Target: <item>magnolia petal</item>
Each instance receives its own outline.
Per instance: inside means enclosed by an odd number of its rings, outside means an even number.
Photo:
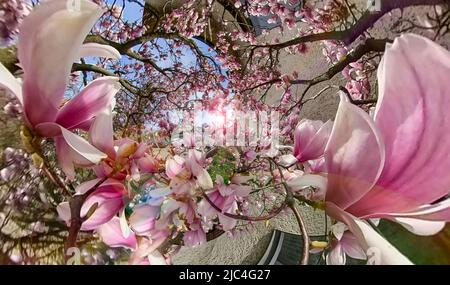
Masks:
[[[203,189],[206,190],[213,188],[213,183],[211,178],[207,170],[202,168],[198,165],[197,164],[193,170],[193,174],[196,176],[198,185]]]
[[[130,257],[129,262],[129,264],[139,264],[141,263],[143,259],[147,259],[149,255],[157,249],[166,239],[167,238],[162,236],[157,238],[158,239],[150,240],[143,238],[139,243],[137,250],[134,251]]]
[[[44,137],[53,137],[56,143],[58,158],[60,165],[67,174],[73,174],[71,168],[74,164],[82,166],[92,166],[93,163],[89,156],[89,152],[92,147],[91,145],[81,137],[72,133],[58,124],[51,122],[44,122],[46,123],[41,123],[35,126],[36,133]],[[84,151],[89,151],[86,153],[79,153]],[[93,151],[94,154],[98,152]]]
[[[361,247],[358,242],[355,236],[349,232],[346,232],[342,237],[340,241],[343,250],[346,254],[352,258],[356,259],[365,260],[367,257],[365,252]]]
[[[56,209],[58,214],[58,215],[61,220],[65,221],[68,226],[70,223],[71,215],[70,206],[69,202],[63,202],[59,204],[58,205]]]
[[[140,169],[140,170],[145,172],[146,173],[154,173],[158,171],[159,169],[159,162],[153,157],[148,154],[144,154],[143,157],[139,158],[137,162]]]
[[[123,237],[127,238],[130,236],[131,232],[131,230],[129,226],[128,227],[128,222],[126,218],[125,208],[124,208],[120,211],[119,216],[120,227]]]
[[[328,202],[326,204],[326,211],[329,216],[346,224],[349,228],[349,229],[355,237],[362,249],[367,252],[378,252],[377,259],[380,264],[388,265],[403,264],[412,264],[410,260],[401,253],[370,226],[367,222],[363,221],[344,211],[332,203]],[[369,254],[366,255],[370,258]]]
[[[22,89],[21,83],[14,77],[4,65],[0,63],[0,88],[4,88],[5,89],[13,95],[16,96],[20,103],[23,104]]]
[[[333,121],[328,121],[322,125],[307,146],[306,146],[301,159],[302,161],[313,160],[318,158],[323,155],[326,146],[330,136],[333,126]]]
[[[207,242],[206,234],[205,233],[202,227],[201,222],[197,220],[190,225],[190,231],[186,232],[183,238],[184,244],[185,246],[190,247],[194,247],[198,246]]]
[[[233,229],[236,225],[237,224],[237,220],[233,218],[228,217],[222,214],[218,214],[219,221],[224,231],[229,231]]]
[[[140,172],[138,165],[136,161],[133,161],[131,164],[131,178],[132,180],[137,182],[139,181],[141,177]]]
[[[102,159],[107,158],[107,155],[100,151],[94,147],[87,141],[81,137],[76,135],[64,128],[60,129],[65,140],[68,145],[74,152],[93,164],[98,164]]]
[[[45,137],[57,137],[62,135],[61,127],[59,124],[52,122],[46,122],[35,125],[34,129],[36,133],[40,136]]]
[[[122,189],[117,187],[109,186],[104,186],[100,188],[95,192],[88,197],[82,207],[81,212],[81,216],[84,217],[92,207],[97,203],[97,207],[93,214],[82,224],[81,230],[86,231],[93,230],[106,223],[112,219],[125,205],[123,197],[124,189],[122,184]]]
[[[18,58],[24,72],[23,107],[28,120],[33,126],[40,123],[54,121],[66,88],[73,63],[86,36],[102,13],[102,8],[88,0],[79,0],[75,10],[69,6],[67,1],[46,1],[37,6],[24,20],[21,24],[18,41]]]
[[[407,217],[421,219],[439,221],[450,221],[450,198],[448,198],[436,204],[423,206],[413,211],[404,213],[400,213],[388,214],[396,217]]]
[[[441,231],[445,226],[446,222],[436,221],[428,221],[419,219],[394,217],[396,218],[391,218],[391,220],[395,221],[414,234],[422,236],[429,236],[434,235]]]
[[[193,162],[199,164],[199,165],[203,165],[205,161],[205,154],[199,151],[194,149],[190,149],[188,155],[188,160],[189,162]]]
[[[393,246],[373,229],[370,225],[363,221],[355,218],[354,221],[363,233],[365,241],[369,247],[368,246],[368,250],[373,247],[378,249],[381,253],[381,264],[388,265],[412,265],[411,261],[401,253]]]
[[[73,129],[83,127],[99,114],[110,110],[112,102],[116,93],[122,88],[117,77],[102,77],[91,82],[77,95],[62,107],[58,112],[56,120],[57,123],[68,129]]]
[[[311,160],[307,162],[304,164],[305,170],[305,172],[316,173],[326,173],[326,167],[325,158],[323,157],[320,158],[315,160]]]
[[[100,178],[96,178],[98,179],[95,179],[88,181],[82,183],[75,188],[76,195],[82,195],[89,191],[91,189],[96,185],[103,179]]]
[[[120,226],[120,222],[118,217],[113,217],[110,221],[102,225],[96,230],[100,237],[104,243],[111,247],[123,247],[133,249],[135,249],[137,245],[136,236],[133,234],[131,234],[127,237],[124,236]]]
[[[346,256],[342,248],[342,245],[339,243],[337,243],[334,248],[330,251],[326,257],[326,264],[329,265],[345,265],[346,263]]]
[[[166,164],[166,173],[169,178],[173,178],[177,176],[184,168],[185,161],[182,157],[178,156],[175,156],[172,158],[167,159]]]
[[[148,194],[152,197],[163,197],[169,195],[171,192],[172,194],[172,189],[169,187],[160,187],[162,188],[157,188],[148,192]]]
[[[235,175],[231,178],[231,182],[234,184],[242,184],[246,183],[250,180],[254,178],[253,176],[236,175]]]
[[[348,230],[348,228],[344,223],[338,222],[331,226],[331,231],[336,238],[337,240],[341,240],[344,234],[344,232]]]
[[[173,199],[169,198],[170,199],[166,199],[161,206],[160,215],[163,216],[167,216],[171,213],[178,209],[180,206],[180,202],[177,201]]]
[[[327,188],[327,179],[324,177],[320,175],[310,174],[307,174],[303,175],[287,181],[287,185],[294,191],[297,191],[310,186],[317,188],[323,191]]]
[[[378,72],[380,94],[375,113],[375,121],[382,134],[386,149],[386,165],[378,182],[379,186],[370,191],[366,197],[352,207],[352,211],[364,215],[376,212],[402,212],[414,209],[423,204],[430,204],[449,193],[450,185],[450,177],[447,171],[450,167],[450,133],[444,130],[450,129],[450,82],[448,78],[450,71],[450,52],[429,39],[413,34],[404,34],[395,40],[393,44],[387,48]]]
[[[94,146],[100,150],[104,151],[109,157],[114,158],[116,154],[114,147],[114,134],[113,127],[112,114],[111,110],[104,110],[103,112],[97,115],[93,122],[89,131],[89,140],[92,144]]]
[[[88,57],[103,57],[103,58],[119,60],[121,57],[121,55],[119,51],[113,47],[109,45],[106,45],[94,43],[86,43],[81,46],[78,56],[79,58]]]
[[[316,159],[323,155],[324,150],[331,132],[333,123],[331,121],[327,121],[325,124],[321,121],[302,120],[297,127],[294,133],[294,149],[293,154],[300,162],[304,162],[310,160]]]
[[[150,231],[154,228],[155,221],[160,213],[160,208],[158,207],[142,204],[135,207],[129,219],[130,225],[134,232],[139,235],[144,235]]]
[[[332,132],[324,154],[328,176],[328,184],[326,196],[326,200],[332,202],[341,208],[344,209],[365,195],[373,186],[381,173],[384,163],[384,147],[377,129],[372,120],[363,110],[349,103],[345,94],[341,94],[341,100]]]
[[[75,178],[75,171],[74,166],[71,155],[69,154],[71,153],[69,145],[66,142],[62,136],[58,136],[60,137],[55,138],[55,145],[57,157],[59,165],[66,176],[69,180],[74,180]]]
[[[200,215],[204,217],[211,218],[216,215],[217,212],[210,204],[206,199],[202,199],[198,204],[197,207],[197,211]],[[208,194],[209,199],[211,195],[212,194]],[[214,192],[216,192],[215,190]]]

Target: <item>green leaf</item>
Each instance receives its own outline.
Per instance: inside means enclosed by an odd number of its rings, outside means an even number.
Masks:
[[[399,224],[386,220],[381,220],[380,224],[378,228],[383,234],[386,239],[390,242],[414,263],[419,265],[444,264],[450,264],[450,225],[446,225],[442,231],[436,235],[432,236],[417,236],[408,231]]]
[[[228,184],[234,174],[236,167],[237,163],[235,158],[231,152],[224,148],[220,147],[217,152],[213,157],[212,162],[208,168],[208,173],[210,174],[212,181],[216,181],[216,176],[219,175],[223,177],[225,183]]]

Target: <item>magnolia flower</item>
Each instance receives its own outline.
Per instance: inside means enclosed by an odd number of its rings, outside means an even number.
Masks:
[[[327,265],[346,265],[346,257],[347,255],[355,259],[366,260],[367,256],[354,235],[348,231],[348,227],[344,224],[339,222],[331,226],[331,231],[336,239],[332,241],[332,250],[327,254],[326,261]]]
[[[98,150],[106,154],[106,157],[97,165],[93,167],[97,177],[112,177],[118,180],[122,181],[131,179],[136,181],[140,181],[140,175],[144,173],[154,173],[158,171],[159,167],[159,163],[157,159],[152,156],[148,145],[144,143],[138,143],[128,138],[114,140],[112,113],[109,108],[98,114],[93,122],[89,131],[89,143]],[[68,161],[62,165],[67,166],[68,172],[73,167],[70,163],[72,159],[69,157]],[[88,163],[86,166],[92,165]]]
[[[106,183],[102,183],[92,195],[95,199],[88,197],[82,207],[82,216],[85,209],[87,212],[94,203],[98,203],[93,215],[97,218],[95,223],[87,221],[82,224],[84,228],[94,229],[102,224],[107,222],[119,212],[125,205],[125,197],[132,196],[124,185],[124,180],[130,177],[135,180],[139,180],[140,172],[150,173],[155,172],[158,168],[157,163],[147,152],[148,146],[143,143],[139,144],[129,139],[125,139],[114,141],[113,136],[112,115],[111,110],[106,110],[96,116],[89,131],[89,140],[93,147],[105,153],[107,157],[94,167],[95,172],[99,178],[87,182],[80,185],[76,194],[83,194],[86,190],[88,186],[92,187],[102,179],[107,178]],[[66,173],[73,172],[73,166],[72,161],[76,161],[76,156],[72,157],[71,149],[67,149],[68,153],[60,153],[61,166]],[[112,197],[99,195],[108,184],[108,181],[114,181],[116,186],[121,191],[116,191]],[[58,213],[63,220],[70,219],[70,208],[68,202],[60,203]],[[148,215],[138,206],[134,214],[131,218],[138,215]],[[152,191],[152,195],[159,197],[165,195],[166,191]],[[145,226],[137,224],[138,228],[134,229],[140,234],[143,233]],[[160,207],[154,207],[153,216]],[[92,163],[88,162],[84,162],[87,167]],[[64,147],[58,150],[66,150]],[[146,223],[152,223],[149,219]],[[57,138],[58,143],[61,138]],[[139,216],[139,220],[143,219]]]
[[[237,220],[226,216],[222,213],[237,214],[238,207],[237,200],[240,198],[248,196],[252,189],[250,186],[239,185],[246,182],[251,178],[247,176],[234,176],[231,180],[231,184],[225,184],[223,179],[220,175],[216,175],[216,188],[207,193],[208,199],[223,211],[220,213],[204,198],[198,205],[198,213],[205,217],[210,219],[217,215],[224,231],[228,231],[232,229],[236,226]]]
[[[91,1],[80,0],[80,11],[68,10],[66,1],[51,0],[42,3],[38,6],[26,17],[21,26],[17,45],[19,62],[23,72],[23,83],[19,82],[4,66],[0,64],[0,86],[16,96],[23,109],[23,114],[26,125],[34,135],[45,137],[56,137],[57,151],[60,159],[64,159],[64,152],[70,148],[84,151],[70,151],[77,154],[76,160],[98,163],[105,155],[68,130],[79,129],[88,129],[93,118],[101,111],[111,105],[115,93],[121,88],[117,78],[113,77],[104,77],[93,81],[76,96],[66,104],[62,105],[65,92],[73,62],[78,58],[88,56],[98,56],[118,59],[121,55],[113,47],[91,43],[83,44],[84,39],[103,11]]]
[[[323,155],[329,137],[331,132],[332,126],[332,122],[328,120],[325,124],[321,121],[302,120],[298,125],[294,133],[294,147],[293,154],[299,162],[304,162],[317,159]]]
[[[171,179],[170,186],[173,190],[174,195],[179,196],[191,196],[195,195],[194,191],[197,186],[205,190],[213,188],[213,184],[210,176],[206,169],[204,169],[205,163],[205,155],[194,149],[190,149],[186,159],[179,156],[175,156],[166,160],[166,174]]]
[[[313,172],[319,172],[323,168],[317,166],[319,162],[323,158],[323,154],[331,132],[333,124],[331,120],[325,123],[318,121],[303,119],[298,124],[294,132],[294,146],[292,154],[283,155],[280,159],[281,165],[290,166],[298,162],[303,164]]]
[[[157,250],[168,237],[168,231],[159,231],[147,236],[139,236],[129,229],[128,225],[123,223],[119,217],[115,217],[107,223],[98,228],[97,232],[104,243],[111,247],[122,247],[131,249],[133,251],[128,264],[139,265],[166,265],[171,262],[167,259]],[[136,222],[141,223],[144,221],[139,220],[135,220],[135,223],[130,221],[131,226],[135,225]]]
[[[124,196],[127,192],[125,186],[119,181],[112,179],[108,179],[99,186],[97,188],[94,192],[87,197],[81,209],[80,217],[86,220],[82,223],[81,230],[86,231],[92,230],[109,221],[125,206]],[[71,214],[69,202],[62,202],[57,207],[57,211],[60,218],[65,221],[68,226],[70,226]],[[76,193],[75,195],[83,195],[102,180],[99,178],[81,184],[75,189]]]
[[[341,96],[341,101],[331,135],[324,154],[328,177],[326,200],[327,213],[332,217],[346,223],[364,250],[379,254],[376,259],[383,264],[411,263],[407,259],[370,227],[363,219],[376,218],[385,218],[398,222],[414,233],[420,235],[431,235],[439,232],[450,218],[450,199],[435,202],[448,196],[450,189],[450,177],[447,172],[450,167],[450,135],[447,131],[450,127],[450,87],[448,79],[450,72],[450,52],[428,39],[412,34],[405,34],[395,40],[393,44],[388,46],[378,69],[379,97],[373,119],[364,111],[348,102],[346,96]]]

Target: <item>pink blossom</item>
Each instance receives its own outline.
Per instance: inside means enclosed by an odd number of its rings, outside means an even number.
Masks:
[[[97,188],[93,193],[88,196],[81,209],[80,218],[86,218],[81,227],[81,230],[89,231],[95,229],[111,220],[125,205],[124,198],[123,198],[126,191],[125,185],[119,181],[112,179],[108,179]],[[60,218],[65,221],[68,226],[70,226],[71,215],[69,202],[63,202],[58,205],[57,210]],[[93,179],[95,180],[88,181],[81,184],[76,188],[76,195],[81,195],[96,185],[101,179]],[[91,211],[92,207],[95,207],[93,213],[88,217],[85,216]]]
[[[67,152],[77,152],[72,157],[79,162],[85,162],[98,163],[105,155],[89,145],[81,138],[67,130],[80,129],[87,129],[95,116],[110,105],[115,94],[121,87],[116,77],[105,77],[92,81],[83,91],[61,107],[73,62],[79,57],[92,56],[98,56],[110,58],[120,58],[120,53],[111,47],[91,43],[83,45],[84,39],[103,11],[90,1],[84,0],[80,2],[81,12],[75,12],[67,8],[65,1],[57,1],[53,0],[42,3],[34,9],[21,25],[18,42],[18,58],[24,73],[22,84],[0,63],[0,86],[16,96],[22,107],[24,119],[26,124],[33,134],[44,137],[56,137],[56,143]]]
[[[323,154],[326,145],[331,132],[332,126],[332,122],[328,121],[324,123],[320,121],[302,120],[298,125],[294,133],[294,149],[293,154],[299,162],[305,162],[309,160],[314,160],[320,158]]]
[[[361,219],[376,218],[385,218],[398,222],[412,232],[421,235],[432,235],[441,230],[450,218],[450,199],[438,203],[434,203],[449,194],[450,178],[447,174],[450,164],[450,139],[447,130],[450,126],[450,118],[447,111],[450,107],[448,76],[450,72],[450,52],[428,39],[412,34],[405,34],[395,40],[393,44],[388,46],[378,69],[379,91],[379,98],[373,119],[364,111],[348,102],[346,96],[341,96],[341,101],[331,135],[325,153],[328,182],[326,197],[328,214],[333,217],[346,223],[364,250],[378,248],[380,263],[409,263],[408,259],[403,256]]]
[[[225,184],[223,178],[219,175],[217,175],[216,180],[217,185],[215,189],[208,192],[207,195],[212,202],[223,211],[219,213],[215,208],[211,206],[209,202],[204,199],[198,204],[198,211],[202,216],[210,219],[211,218],[217,215],[222,226],[225,231],[229,231],[235,227],[237,220],[226,216],[222,214],[223,213],[235,214],[238,209],[237,200],[249,195],[252,189],[250,186],[240,185],[250,179],[250,177],[244,176],[237,176],[233,177],[230,184]]]

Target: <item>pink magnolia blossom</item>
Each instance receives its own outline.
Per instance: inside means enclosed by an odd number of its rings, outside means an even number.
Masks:
[[[190,224],[190,231],[186,232],[183,237],[184,245],[188,247],[193,247],[206,243],[206,236],[205,232],[202,227],[201,221],[197,219],[194,223]]]
[[[109,221],[123,208],[125,204],[124,195],[127,191],[124,185],[119,181],[112,179],[108,179],[97,188],[93,193],[88,196],[81,209],[80,218],[88,218],[82,223],[81,230],[86,231],[92,230]],[[71,215],[69,202],[63,202],[58,205],[57,210],[60,218],[65,221],[68,226],[70,226]],[[98,178],[81,184],[76,188],[76,195],[82,195],[97,184],[102,179]],[[88,217],[85,216],[91,211],[92,207],[95,207],[95,211]]]
[[[447,172],[450,167],[450,136],[448,132],[450,125],[450,116],[448,112],[450,101],[448,74],[450,74],[450,52],[428,39],[412,34],[405,34],[395,40],[393,44],[388,46],[378,69],[379,91],[379,98],[373,119],[364,111],[350,103],[345,96],[341,96],[341,100],[331,136],[325,151],[325,159],[328,176],[326,199],[327,214],[347,224],[364,250],[378,253],[379,262],[383,264],[409,263],[410,261],[400,253],[369,226],[363,219],[376,218],[385,218],[398,222],[414,233],[420,235],[431,235],[441,230],[450,218],[450,199],[435,203],[450,193],[450,179]]]
[[[294,133],[294,147],[293,154],[299,162],[305,162],[309,160],[314,160],[320,158],[323,154],[331,132],[332,126],[332,122],[328,121],[324,123],[320,121],[302,120],[298,125]]]
[[[240,184],[247,181],[251,177],[243,176],[234,176],[231,180],[231,184],[225,184],[223,178],[219,175],[217,175],[216,180],[217,185],[215,189],[206,194],[213,203],[223,211],[220,214],[209,202],[204,199],[198,204],[198,211],[203,217],[210,218],[218,216],[220,223],[225,231],[231,230],[236,226],[237,220],[226,216],[222,213],[237,214],[238,207],[237,200],[240,198],[248,196],[252,189],[250,186],[245,186]]]
[[[170,186],[174,190],[174,194],[178,196],[193,196],[197,186],[205,190],[213,188],[213,184],[209,174],[205,168],[205,155],[196,150],[192,149],[188,151],[188,155],[186,159],[180,156],[174,156],[173,158],[169,158],[166,162],[166,174],[171,179]]]
[[[77,153],[76,160],[96,163],[106,156],[93,147],[89,146],[82,138],[75,135],[67,130],[82,129],[88,129],[93,118],[101,111],[110,105],[116,92],[121,88],[117,78],[113,77],[104,77],[93,81],[76,96],[66,104],[62,105],[66,87],[68,83],[73,62],[78,58],[88,56],[98,56],[117,59],[121,56],[118,51],[111,47],[92,43],[82,45],[83,41],[90,30],[102,13],[101,9],[90,1],[80,0],[80,11],[68,10],[66,1],[51,0],[43,3],[36,7],[25,19],[20,28],[18,43],[18,59],[23,71],[23,83],[19,82],[4,66],[0,64],[0,86],[16,96],[22,107],[24,119],[28,127],[34,135],[45,137],[55,137],[59,155],[65,151],[78,152],[71,149],[80,149],[85,151]]]
[[[97,232],[104,243],[111,247],[123,247],[131,249],[133,251],[128,264],[137,265],[165,265],[170,264],[170,260],[165,257],[157,250],[167,238],[169,232],[165,231],[159,231],[146,236],[139,236],[129,229],[128,225],[123,223],[118,217],[115,217],[107,223],[98,228]],[[143,223],[139,219],[138,223]],[[132,221],[130,225],[134,225]]]
[[[151,173],[157,170],[156,162],[147,152],[149,147],[143,143],[139,144],[129,139],[124,139],[114,142],[111,110],[106,110],[96,116],[89,132],[89,140],[93,147],[105,153],[107,157],[101,161],[99,165],[94,166],[94,170],[99,178],[83,183],[78,187],[82,190],[77,190],[77,194],[82,194],[88,186],[93,187],[100,179],[108,178],[105,183],[101,184],[93,194],[87,198],[82,208],[82,214],[84,209],[89,210],[93,203],[98,202],[98,206],[93,215],[97,218],[95,223],[87,223],[91,220],[89,219],[84,223],[82,229],[86,228],[93,229],[108,221],[114,216],[123,208],[125,204],[124,200],[131,195],[124,185],[125,179],[131,178],[138,181],[141,173]],[[137,206],[135,212],[129,219],[141,221],[145,217],[149,218],[142,224],[136,222],[136,232],[141,234],[152,229],[155,218],[160,208],[149,206],[144,208],[144,206]],[[73,172],[73,168],[72,161],[75,161],[76,156],[70,156],[74,153],[60,153],[59,156],[62,168],[67,173]],[[113,192],[110,196],[98,195],[103,192],[105,187],[109,185],[108,181],[114,181],[115,188],[121,190]],[[60,217],[64,219],[71,216],[68,202],[63,202],[58,207],[69,211],[68,214],[63,211],[59,211]],[[89,161],[84,165],[88,166],[91,164]],[[58,148],[59,152],[65,148]],[[90,199],[91,196],[96,197],[96,199]],[[85,162],[77,162],[80,164]]]
[[[107,177],[122,181],[132,179],[138,181],[141,173],[153,173],[158,171],[159,163],[150,153],[148,145],[144,143],[138,143],[128,138],[118,140],[114,140],[114,134],[111,107],[98,113],[91,124],[89,131],[89,142],[80,139],[76,140],[65,140],[61,137],[56,138],[56,146],[60,165],[66,174],[70,174],[74,175],[74,164],[80,165],[86,167],[93,167],[97,177]],[[91,160],[83,159],[91,154],[92,149],[103,154],[101,161],[94,163]]]
[[[359,243],[354,235],[347,231],[343,234],[341,238],[334,243],[332,250],[328,254],[326,260],[327,265],[346,265],[346,257],[347,255],[355,259],[366,259],[366,254],[359,245]]]

